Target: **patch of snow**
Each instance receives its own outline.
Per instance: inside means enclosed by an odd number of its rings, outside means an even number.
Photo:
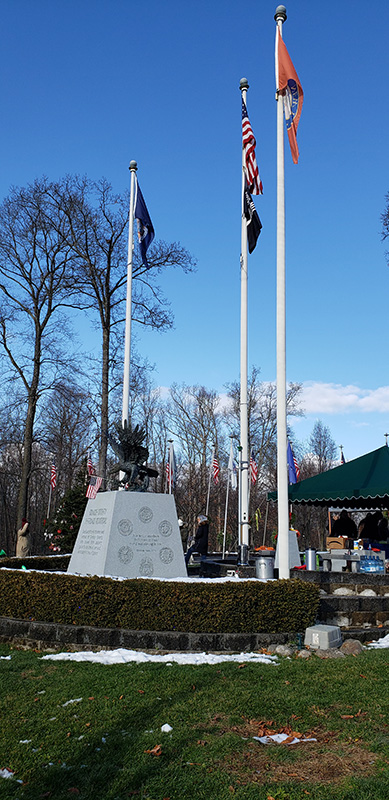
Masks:
[[[67,700],[63,705],[62,703],[62,707],[66,707],[67,706],[74,703],[78,703],[82,701],[82,697],[79,698]],[[45,658],[44,656],[43,658]]]
[[[115,650],[94,652],[88,651],[71,653],[67,652],[46,655],[41,657],[43,660],[89,662],[93,662],[108,665],[112,664],[141,663],[163,663],[168,666],[173,664],[186,665],[220,664],[226,662],[249,663],[259,663],[276,666],[278,662],[277,656],[267,655],[260,653],[220,654],[204,653],[171,653],[163,655],[153,654],[120,648]],[[81,702],[81,698],[63,703],[64,707],[70,703]]]
[[[253,739],[263,744],[270,744],[275,743],[280,744],[284,742],[288,737],[288,735],[284,733],[279,734],[269,735],[260,737],[253,736]],[[295,738],[291,741],[287,743],[291,745],[297,744],[301,742],[314,741],[318,740],[315,738]]]
[[[11,770],[6,769],[8,768],[3,768],[1,769],[0,770],[0,777],[8,779],[8,778],[12,778],[14,776],[14,772]]]
[[[386,635],[386,636],[380,639],[367,643],[367,646],[371,648],[378,649],[384,649],[389,648],[389,634]]]

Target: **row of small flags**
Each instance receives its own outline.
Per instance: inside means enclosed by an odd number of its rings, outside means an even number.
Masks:
[[[300,478],[300,470],[290,442],[288,440],[287,455],[288,474],[289,480],[289,484],[294,484],[298,482]],[[341,448],[341,456],[340,460],[342,465],[347,464],[344,456],[342,446]]]
[[[228,471],[231,482],[231,488],[236,489],[237,485],[237,465],[234,458],[232,446],[231,447],[230,456],[228,464]],[[250,476],[251,484],[255,485],[258,475],[258,468],[255,457],[254,450],[252,450],[250,456]],[[214,482],[217,486],[219,482],[219,476],[220,470],[217,458],[214,455],[213,462],[213,472]]]
[[[89,482],[86,493],[87,499],[95,499],[102,483],[102,478],[96,475],[96,470],[89,455],[87,461],[87,473],[89,478]],[[291,444],[288,439],[287,454],[287,460],[289,484],[294,484],[300,480],[300,469]],[[166,468],[166,480],[167,490],[175,488],[177,470],[173,444],[171,442]],[[228,471],[232,488],[236,490],[237,484],[237,466],[234,457],[232,443],[228,465]],[[256,462],[254,450],[252,450],[250,456],[250,476],[251,484],[255,486],[258,476],[258,467]],[[212,472],[215,485],[219,483],[220,470],[219,461],[214,453],[212,463]],[[51,464],[50,483],[52,491],[56,488],[57,480],[57,473],[55,464]],[[341,450],[341,465],[346,463],[344,456],[343,450]]]
[[[96,495],[102,484],[102,478],[96,475],[96,470],[89,455],[87,461],[87,473],[89,478],[89,482],[86,493],[87,499],[95,499]],[[171,444],[169,450],[169,454],[166,466],[166,479],[167,489],[175,487],[177,470],[173,444]],[[257,465],[253,449],[250,456],[250,476],[252,485],[256,484],[258,473]],[[231,478],[231,482],[232,488],[236,488],[236,465],[231,448],[230,458],[228,468]],[[213,455],[212,467],[213,479],[216,486],[219,482],[220,468],[216,455]],[[50,483],[52,491],[55,489],[57,481],[57,474],[56,467],[53,463],[51,467]]]
[[[169,491],[169,488],[174,488],[176,484],[176,476],[177,470],[173,444],[170,444],[169,451],[166,467],[166,491]],[[231,487],[236,490],[237,484],[237,465],[233,453],[232,443],[228,465],[228,471],[231,482]],[[211,472],[215,486],[219,484],[220,472],[220,466],[216,454],[213,454],[211,466]],[[252,485],[255,485],[258,475],[258,469],[253,449],[250,456],[250,477]]]
[[[96,470],[91,459],[88,454],[87,465],[87,474],[89,478],[89,483],[86,492],[86,497],[89,499],[95,499],[97,493],[101,486],[102,482],[102,478],[96,475]],[[57,472],[55,464],[52,464],[50,474],[50,484],[51,490],[55,490],[57,483]]]

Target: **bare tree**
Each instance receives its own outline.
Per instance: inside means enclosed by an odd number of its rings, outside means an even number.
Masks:
[[[75,474],[80,470],[82,463],[86,461],[91,440],[91,415],[90,411],[91,399],[88,394],[78,386],[68,383],[62,383],[57,386],[56,391],[51,394],[44,406],[44,410],[37,425],[40,441],[44,442],[47,452],[55,462],[57,475],[56,498],[60,498],[73,487]],[[53,502],[52,513],[54,513],[56,504]]]
[[[300,468],[302,480],[333,468],[337,455],[337,449],[328,426],[324,425],[321,420],[316,420],[308,442],[307,451],[303,457]],[[296,525],[303,537],[303,545],[323,549],[328,517],[327,509],[313,506],[299,506],[295,508]]]
[[[101,359],[101,397],[100,422],[99,472],[105,479],[107,464],[107,433],[109,425],[109,396],[115,384],[112,376],[116,361],[116,345],[120,342],[119,360],[123,360],[122,350],[127,258],[127,231],[129,200],[128,194],[116,195],[105,178],[95,182],[79,177],[67,177],[56,191],[55,199],[61,212],[67,216],[69,242],[78,259],[80,294],[80,306],[93,312],[97,316],[102,338]],[[178,267],[189,273],[195,268],[195,261],[185,248],[178,243],[167,244],[157,240],[148,251],[148,269],[142,264],[137,252],[134,252],[133,271],[132,317],[134,322],[160,330],[171,328],[173,319],[170,306],[157,283],[157,277],[168,268]]]
[[[44,178],[25,188],[14,188],[0,206],[0,290],[2,297],[2,307],[0,315],[0,345],[7,367],[5,377],[19,381],[22,387],[24,396],[24,421],[22,463],[17,504],[17,528],[27,513],[29,484],[31,476],[32,452],[34,425],[38,402],[45,388],[54,386],[60,375],[63,364],[64,343],[69,337],[63,334],[66,323],[63,308],[68,303],[74,284],[74,258],[66,236],[66,220],[57,216],[55,226],[52,220],[56,212],[52,203],[53,184]]]
[[[170,401],[168,405],[168,422],[171,433],[178,439],[182,458],[181,478],[179,489],[176,494],[178,504],[185,498],[186,520],[190,530],[194,525],[196,517],[201,511],[205,512],[206,506],[211,456],[213,446],[219,461],[226,449],[224,445],[224,433],[222,425],[222,416],[219,406],[219,397],[217,392],[201,386],[174,385],[170,388]],[[209,514],[212,520],[211,532],[215,536],[221,525],[221,507],[220,484],[211,483],[212,489]],[[224,458],[229,458],[227,452]]]
[[[260,370],[253,366],[249,381],[248,390],[248,408],[249,450],[254,450],[258,467],[259,483],[263,489],[270,489],[275,481],[276,471],[276,437],[277,431],[276,384],[271,382],[264,382],[259,380]],[[232,401],[231,405],[225,412],[225,418],[230,431],[239,438],[240,402],[240,384],[235,381],[227,385],[228,395]],[[299,405],[299,397],[301,393],[301,383],[290,383],[287,390],[287,417],[303,415]]]
[[[304,460],[304,465],[306,472],[310,468],[311,474],[319,474],[333,467],[337,456],[337,450],[335,442],[332,437],[329,427],[323,424],[321,420],[317,420],[314,425],[308,444],[309,451]]]

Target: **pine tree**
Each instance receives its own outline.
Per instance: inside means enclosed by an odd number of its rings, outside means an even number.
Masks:
[[[82,469],[77,473],[73,487],[65,494],[61,503],[56,512],[54,519],[48,523],[45,534],[46,543],[50,552],[71,553],[73,549],[86,506],[87,501],[86,494],[86,484],[85,480],[86,472],[86,462]]]

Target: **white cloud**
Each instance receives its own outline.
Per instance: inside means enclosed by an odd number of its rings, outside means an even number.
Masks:
[[[389,413],[389,386],[378,387],[377,389],[363,389],[354,385],[344,385],[332,383],[308,382],[303,384],[302,397],[302,407],[307,414],[315,414],[319,413],[334,414],[351,412],[368,413]]]

